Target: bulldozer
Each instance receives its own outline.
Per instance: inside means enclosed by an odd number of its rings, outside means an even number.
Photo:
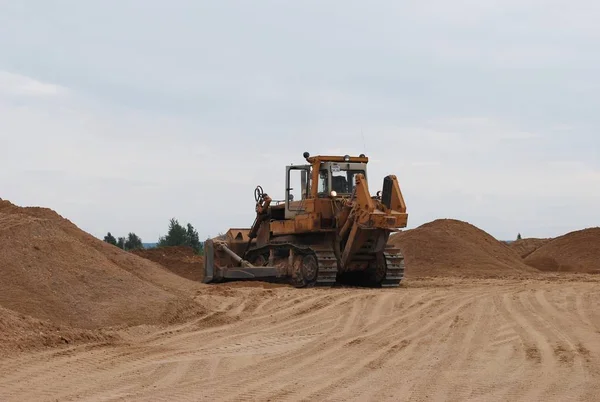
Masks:
[[[206,240],[204,244],[204,284],[227,281],[254,280],[285,282],[297,288],[343,284],[373,287],[398,287],[404,276],[404,257],[401,250],[388,244],[389,235],[407,226],[408,216],[404,199],[396,175],[384,176],[381,190],[372,196],[369,191],[367,179],[368,157],[363,154],[356,156],[312,156],[304,151],[305,164],[285,166],[285,196],[283,200],[273,200],[260,185],[255,188],[254,193],[256,218],[250,228],[231,228],[225,234]]]

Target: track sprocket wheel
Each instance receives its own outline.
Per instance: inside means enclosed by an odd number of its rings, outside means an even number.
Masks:
[[[317,279],[318,273],[318,262],[316,258],[313,254],[307,254],[295,261],[292,277],[292,284],[296,287],[310,287],[315,285]]]
[[[256,256],[255,256],[252,261],[252,264],[256,266],[266,266],[268,262],[268,254],[260,254]]]

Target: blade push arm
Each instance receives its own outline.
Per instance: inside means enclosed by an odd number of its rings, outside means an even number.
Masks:
[[[405,205],[396,176],[385,176],[381,202],[371,197],[365,177],[359,173],[355,177],[355,194],[352,204],[352,208],[346,220],[342,225],[339,234],[345,244],[341,258],[341,263],[344,267],[362,247],[371,239],[373,244],[371,251],[377,251],[384,246],[381,239],[387,240],[387,235],[398,228],[406,227],[408,218]]]

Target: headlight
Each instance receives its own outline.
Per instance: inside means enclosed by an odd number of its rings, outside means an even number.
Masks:
[[[344,161],[348,162],[350,161],[350,157],[349,155],[345,155],[344,157]]]
[[[335,197],[337,196],[337,192],[335,191],[331,191],[330,193],[331,197]]]

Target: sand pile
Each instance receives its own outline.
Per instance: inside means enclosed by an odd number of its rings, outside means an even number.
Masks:
[[[487,233],[468,223],[450,219],[441,219],[423,225],[417,228],[392,235],[389,242],[394,245],[399,246],[405,256],[406,270],[406,277],[433,277],[448,276],[497,278],[509,275],[523,275],[537,271],[525,264],[519,256],[510,247],[496,239]]]
[[[509,244],[510,248],[523,258],[525,258],[534,251],[549,242],[552,239],[544,238],[526,238],[517,240]]]
[[[600,228],[596,227],[572,232],[556,238],[536,250],[527,256],[524,261],[529,265],[543,271],[560,271],[584,273],[600,273]]]
[[[120,339],[114,334],[109,331],[99,330],[87,330],[58,325],[43,321],[0,307],[0,356],[20,351],[75,344],[83,342],[92,342],[111,343]]]
[[[204,276],[204,272],[203,257],[194,253],[194,251],[191,247],[179,246],[165,247],[142,250],[134,250],[132,253],[155,262],[159,264],[180,276],[194,281],[201,282]]]
[[[42,208],[21,208],[0,199],[0,307],[58,325],[90,329],[108,326],[128,326],[142,324],[159,324],[172,322],[202,313],[202,308],[190,298],[197,285],[169,272],[157,264],[123,251],[92,236],[51,210]]]

